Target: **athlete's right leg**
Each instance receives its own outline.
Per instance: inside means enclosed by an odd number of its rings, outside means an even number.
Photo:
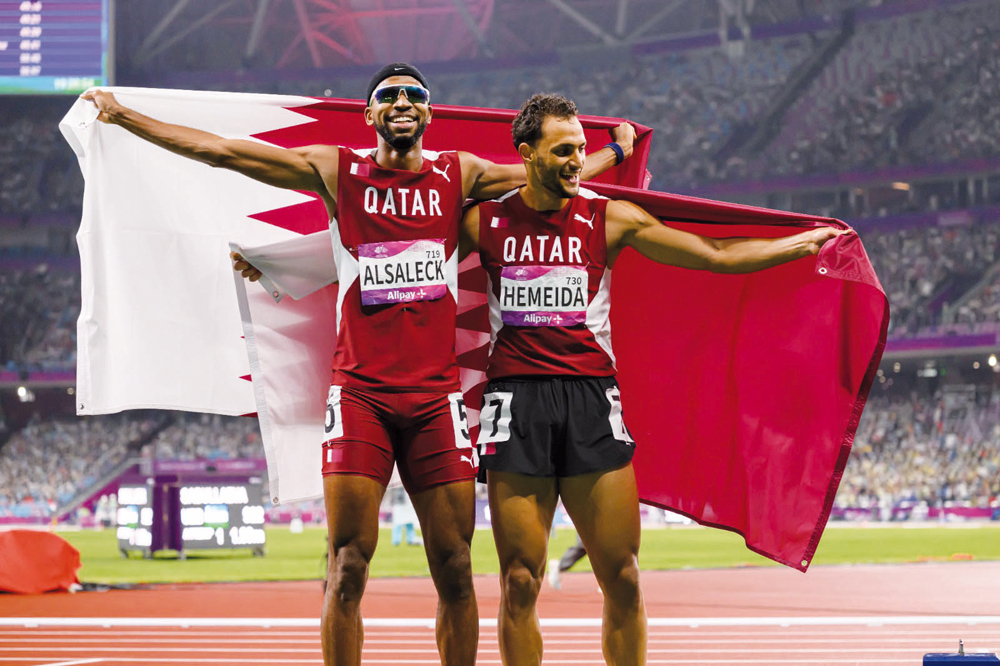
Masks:
[[[529,666],[541,664],[543,646],[536,606],[546,563],[549,533],[558,497],[556,479],[489,470],[487,476],[492,526],[500,563],[502,594],[499,615],[499,639],[502,661],[507,666]]]
[[[326,666],[360,665],[363,637],[360,603],[368,578],[368,568],[378,540],[378,511],[393,470],[392,432],[385,418],[388,410],[381,395],[332,386],[328,397],[326,433],[328,438],[322,449],[322,465],[329,546],[327,581],[321,625],[322,647]]]
[[[326,590],[321,625],[322,646],[325,666],[352,666],[361,664],[363,633],[360,604],[368,577],[368,568],[378,540],[378,512],[386,487],[374,479],[361,476],[339,475],[324,476],[324,494],[328,526],[329,552]]]

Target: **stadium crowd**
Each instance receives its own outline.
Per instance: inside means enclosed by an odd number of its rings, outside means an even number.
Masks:
[[[961,61],[954,69],[959,69],[960,82],[952,86],[924,134],[929,140],[914,143],[914,158],[927,163],[972,158],[995,157],[1000,151],[1000,28],[994,19],[987,25],[977,25],[959,51],[948,58]]]
[[[998,93],[996,61],[1000,54],[1000,15],[987,10],[986,3],[968,3],[958,8],[920,12],[892,21],[875,21],[859,25],[852,38],[785,115],[788,121],[760,157],[752,160],[753,172],[770,176],[799,175],[878,168],[887,166],[938,163],[997,155],[1000,150],[1000,135],[995,131],[1000,118],[995,105]]]
[[[928,506],[940,506],[947,502],[959,502],[981,507],[997,507],[1000,499],[1000,406],[997,395],[988,400],[976,397],[975,392],[949,392],[932,396],[917,394],[892,397],[873,395],[866,407],[836,500],[838,507],[896,506],[924,503]]]
[[[81,491],[91,487],[129,455],[135,455],[144,440],[163,422],[164,415],[155,413],[131,414],[83,418],[35,420],[13,434],[0,450],[0,516],[48,518],[62,505],[70,501]]]
[[[735,133],[751,134],[801,66],[832,38],[832,30],[748,42],[742,57],[729,57],[718,47],[636,54],[630,58],[579,61],[432,75],[435,104],[518,108],[534,91],[557,91],[575,99],[582,113],[629,118],[656,130],[649,160],[655,190],[689,189],[710,182],[945,162],[1000,155],[1000,13],[986,11],[988,2],[968,2],[955,9],[932,9],[893,19],[864,22],[779,122],[782,130],[757,156],[730,155],[725,146]],[[0,214],[79,210],[83,184],[71,152],[54,127],[65,108],[43,99],[34,106],[26,104],[0,134]],[[364,90],[365,78],[350,78],[332,83],[294,80],[249,84],[220,81],[213,87],[260,92],[356,97]]]
[[[730,58],[717,48],[645,53],[629,58],[546,65],[432,75],[434,103],[515,108],[539,89],[561,92],[575,99],[582,113],[625,117],[656,129],[649,164],[655,189],[682,189],[713,181],[943,163],[971,158],[1000,158],[1000,13],[986,11],[987,2],[967,2],[958,11],[934,9],[892,20],[865,22],[787,113],[791,119],[757,158],[725,157],[727,143],[738,133],[751,133],[800,68],[832,37],[833,32],[750,41],[742,58]],[[877,503],[963,501],[979,504],[996,500],[1000,475],[1000,413],[994,400],[982,404],[970,397],[874,396],[865,413],[837,501],[842,507]],[[0,451],[0,515],[47,516],[125,458],[139,456],[181,460],[261,457],[262,449],[256,420],[162,413],[34,422],[13,434]],[[980,224],[865,231],[861,236],[892,305],[891,336],[902,337],[1000,329],[1000,220]],[[0,369],[11,372],[71,369],[75,361],[75,328],[80,309],[80,274],[54,268],[42,260],[33,268],[0,268]],[[17,224],[27,214],[79,211],[83,182],[70,149],[54,129],[66,105],[43,100],[22,102],[0,130],[0,225]],[[961,200],[935,194],[873,209],[864,202],[849,212],[859,217],[963,207]],[[257,91],[356,97],[366,84],[361,79],[322,84],[288,80]]]
[[[53,269],[47,263],[41,262],[28,269],[0,269],[0,368],[13,372],[59,370],[71,367],[75,361],[76,347],[76,323],[80,310],[80,273]]]
[[[47,518],[85,489],[101,483],[103,476],[128,459],[197,460],[263,458],[263,449],[256,419],[169,412],[129,412],[119,415],[45,420],[37,419],[15,433],[0,450],[0,516]]]
[[[917,335],[941,323],[942,308],[949,302],[954,302],[977,283],[991,266],[1000,259],[1000,222],[960,227],[929,227],[881,232],[877,229],[862,234],[862,240],[891,304],[890,336],[898,337]]]
[[[170,426],[160,431],[152,441],[141,450],[143,456],[164,460],[209,460],[251,458],[263,457],[263,446],[257,422],[254,418],[228,417],[212,414],[177,413]]]
[[[60,105],[51,100],[33,101],[20,102],[0,128],[0,214],[19,216],[38,212],[79,210],[83,191],[83,179],[73,154],[55,127],[69,104]]]
[[[929,507],[952,501],[980,507],[996,506],[1000,495],[1000,396],[978,397],[972,392],[948,392],[941,394],[882,395],[876,390],[867,404],[835,504],[840,508],[912,505],[924,501]],[[262,458],[263,451],[256,419],[196,414],[145,412],[110,416],[33,422],[13,435],[0,452],[0,518],[12,516],[47,519],[84,489],[99,490],[102,476],[127,459],[210,460]]]

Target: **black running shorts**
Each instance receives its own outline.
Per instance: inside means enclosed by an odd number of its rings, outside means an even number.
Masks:
[[[540,377],[536,378],[507,378],[491,380],[485,388],[478,441],[480,458],[479,481],[485,482],[487,469],[539,477],[568,477],[616,468],[631,462],[635,444],[623,421],[619,388],[614,377]]]

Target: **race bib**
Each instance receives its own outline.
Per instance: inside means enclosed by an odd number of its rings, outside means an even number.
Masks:
[[[424,240],[384,242],[358,245],[361,297],[363,305],[375,305],[441,299],[447,292],[445,239],[426,239]]]
[[[506,266],[501,271],[500,302],[502,321],[505,325],[520,326],[570,326],[586,322],[588,279],[586,268],[579,266]]]

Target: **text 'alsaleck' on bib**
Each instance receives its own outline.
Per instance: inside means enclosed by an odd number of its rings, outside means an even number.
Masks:
[[[445,239],[424,239],[420,240],[381,242],[362,244],[358,246],[359,271],[362,305],[375,305],[441,299],[447,292]]]
[[[499,300],[502,321],[505,325],[518,326],[572,326],[586,322],[587,310],[588,276],[585,266],[507,266],[502,268]]]

